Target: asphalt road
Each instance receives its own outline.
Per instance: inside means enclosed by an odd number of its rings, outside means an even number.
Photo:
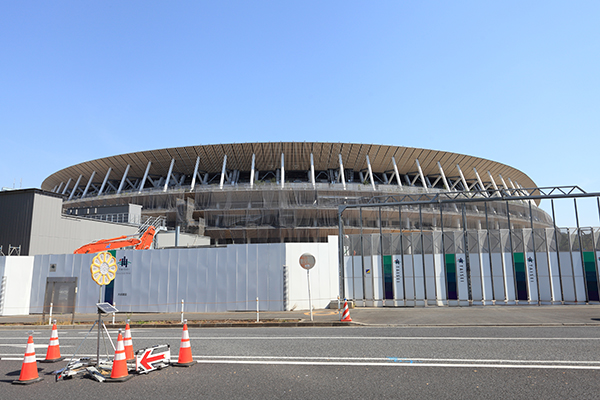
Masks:
[[[135,377],[126,383],[100,383],[82,377],[56,383],[51,372],[67,363],[37,364],[44,381],[28,386],[10,385],[11,381],[18,378],[27,337],[25,329],[0,330],[0,398],[81,399],[95,399],[99,397],[154,398],[165,396],[178,398],[245,399],[287,398],[319,399],[335,397],[350,398],[504,398],[579,398],[597,398],[600,391],[600,329],[596,327],[440,327],[436,328],[398,327],[274,328],[216,328],[190,329],[193,356],[200,363],[190,368],[170,368]],[[169,344],[176,359],[182,330],[178,329],[136,329],[132,331],[135,349],[158,344]],[[96,332],[83,342],[87,330],[68,330],[59,332],[62,355],[70,355],[80,346],[78,355],[93,356],[96,352]],[[44,357],[49,335],[49,330],[33,332],[38,359]]]

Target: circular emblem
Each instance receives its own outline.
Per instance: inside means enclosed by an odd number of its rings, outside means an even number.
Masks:
[[[302,254],[299,260],[300,266],[305,269],[309,270],[315,266],[316,260],[314,256],[312,254],[308,253],[303,253],[305,254]]]
[[[115,258],[111,254],[107,252],[101,252],[94,257],[90,268],[93,280],[99,285],[107,285],[116,277],[117,266]]]

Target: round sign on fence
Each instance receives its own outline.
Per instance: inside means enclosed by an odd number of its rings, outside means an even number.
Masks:
[[[107,285],[115,278],[117,269],[116,259],[108,252],[101,252],[94,257],[91,265],[90,270],[92,275],[92,279],[100,286]]]
[[[299,260],[301,267],[307,270],[309,270],[315,266],[316,260],[314,256],[312,254],[308,253],[303,253],[305,254],[302,254]]]

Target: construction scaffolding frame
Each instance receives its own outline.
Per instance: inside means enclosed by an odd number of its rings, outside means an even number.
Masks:
[[[401,264],[402,286],[396,290],[404,295],[403,305],[468,305],[473,304],[471,278],[478,275],[469,269],[472,264],[481,267],[480,282],[474,282],[479,291],[485,291],[483,263],[489,266],[488,298],[493,299],[489,304],[495,304],[503,295],[507,304],[517,304],[526,300],[528,304],[543,304],[540,288],[540,278],[546,278],[553,303],[587,302],[599,302],[598,289],[600,279],[597,259],[600,252],[600,228],[580,228],[577,200],[584,198],[596,198],[600,219],[600,193],[588,193],[576,185],[555,187],[494,189],[453,192],[419,193],[380,196],[367,199],[361,204],[343,204],[338,207],[339,294],[341,299],[346,297],[346,270],[345,261],[349,251],[349,235],[345,235],[344,212],[357,208],[360,224],[358,247],[353,247],[355,256],[357,248],[362,258],[362,290],[356,289],[362,296],[363,305],[368,305],[367,294],[372,295],[372,305],[387,305],[385,270],[384,244],[397,238],[385,238],[381,227],[387,223],[382,217],[382,209],[389,216],[395,208],[399,223],[396,264]],[[375,298],[375,274],[365,283],[365,257],[374,245],[369,244],[365,251],[365,242],[372,242],[367,236],[377,236],[373,231],[369,234],[363,232],[363,211],[370,209],[378,210],[379,244],[377,265],[372,265],[373,271],[379,267],[378,274],[382,283],[381,298]],[[435,254],[436,248],[441,254],[442,264],[428,273],[425,264],[425,239],[423,227],[423,208],[439,208],[440,227],[431,228],[430,234],[442,243],[429,244],[429,254]],[[418,300],[415,289],[406,287],[404,270],[405,256],[403,251],[408,248],[414,254],[420,254],[422,259],[417,261],[412,270],[414,284],[417,275],[422,274],[422,299]],[[554,200],[573,199],[576,224],[575,229],[557,227]],[[534,229],[532,206],[534,202],[539,204],[542,200],[550,200],[552,212],[552,227],[548,229],[538,227]],[[485,219],[485,229],[467,230],[466,205],[483,203]],[[517,204],[528,204],[530,228],[514,229],[511,220],[510,205]],[[538,255],[543,244],[547,255],[550,249],[556,253],[559,280],[553,279],[549,260],[548,271],[538,271]],[[506,208],[507,229],[490,229],[489,209],[498,204]],[[501,278],[493,273],[492,252],[508,252],[511,261],[501,259],[503,268],[508,264],[510,269],[502,272],[503,284],[495,281]],[[419,217],[419,229],[404,228],[402,221],[403,208],[418,209]],[[444,210],[451,206],[455,216],[460,213],[462,220],[459,227],[449,229],[444,222]],[[583,286],[584,290],[576,287],[576,271],[574,271],[573,252],[580,253],[577,257],[581,262]],[[441,267],[445,273],[455,271],[456,277],[446,275],[444,288],[437,276]],[[458,260],[448,257],[447,247],[460,249],[454,253],[462,255]],[[567,263],[558,252],[567,249],[572,259]],[[472,248],[480,255],[480,260],[469,260]],[[463,299],[449,291],[458,290],[462,282]],[[570,265],[571,271],[561,271],[561,260]],[[486,304],[485,294],[480,294],[482,304]],[[572,279],[563,281],[563,274],[567,274]],[[482,254],[488,254],[489,260],[481,259]],[[392,305],[399,305],[394,294]],[[440,301],[440,294],[446,297],[445,303]],[[460,277],[458,270],[454,270],[457,265],[461,265]],[[352,275],[352,285],[358,287]],[[406,299],[412,293],[414,301]],[[457,302],[449,301],[452,296]],[[595,250],[593,258],[590,249]]]

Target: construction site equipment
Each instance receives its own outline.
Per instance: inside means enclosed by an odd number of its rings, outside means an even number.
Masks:
[[[187,320],[184,321],[182,336],[178,358],[178,362],[171,365],[178,367],[189,367],[197,363],[193,360],[188,330],[187,324]]]
[[[171,361],[170,348],[169,344],[157,345],[143,349],[138,350],[136,354],[136,371],[140,374],[145,374],[155,370],[159,370],[168,367]]]
[[[347,299],[344,299],[344,310],[343,312],[341,321],[344,322],[352,322],[352,320],[350,316]]]
[[[39,377],[38,372],[33,339],[31,333],[28,338],[25,354],[21,370],[19,379],[12,382],[14,384],[23,384],[25,385],[41,381],[43,379]]]
[[[126,323],[125,331],[124,336],[124,344],[126,359],[128,362],[135,361],[135,357],[133,347],[131,334],[129,322],[129,318]]]
[[[85,245],[75,250],[73,254],[80,254],[97,253],[103,251],[117,249],[119,248],[132,247],[137,250],[145,250],[150,248],[156,233],[156,230],[154,226],[150,225],[139,237],[133,236],[123,236],[107,239],[102,239]]]
[[[61,356],[58,336],[58,332],[56,322],[54,319],[53,324],[49,345],[47,349],[46,356],[45,360],[40,360],[40,362],[45,363],[52,363],[64,360],[64,357]]]
[[[115,352],[112,369],[110,377],[105,379],[106,382],[123,382],[133,377],[128,372],[128,368],[126,360],[125,351],[122,334],[120,329],[119,329],[117,345]]]

